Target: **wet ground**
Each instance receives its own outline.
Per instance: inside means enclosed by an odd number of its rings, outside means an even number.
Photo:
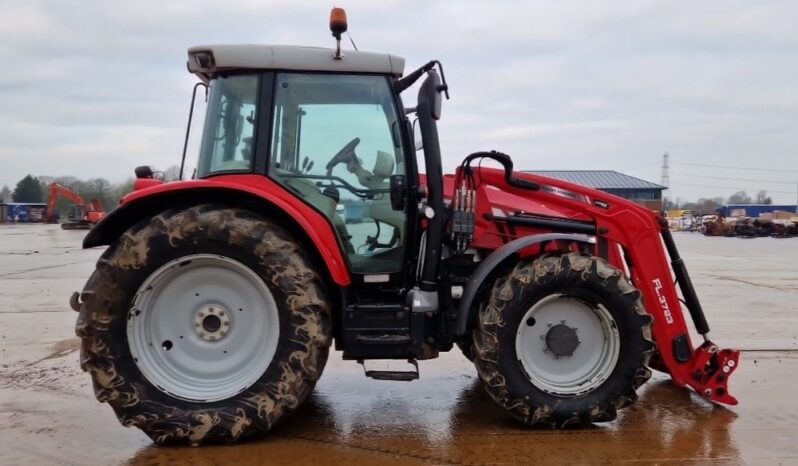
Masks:
[[[420,362],[421,379],[410,383],[375,381],[362,377],[362,367],[333,355],[309,403],[269,435],[237,445],[195,448],[155,447],[140,431],[119,426],[110,408],[95,401],[88,378],[78,367],[78,342],[72,331],[76,315],[66,304],[70,292],[81,288],[101,250],[82,251],[79,246],[84,231],[64,231],[50,225],[0,226],[0,464],[131,465],[341,464],[515,464],[519,463],[798,464],[798,239],[707,238],[693,233],[675,235],[705,307],[716,344],[744,349],[740,367],[732,380],[731,390],[741,403],[730,409],[713,405],[683,389],[674,388],[661,373],[641,389],[641,400],[612,423],[564,431],[524,428],[507,418],[483,393],[471,364],[456,351],[435,360]]]

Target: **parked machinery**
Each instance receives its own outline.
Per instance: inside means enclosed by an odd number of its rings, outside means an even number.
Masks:
[[[92,199],[87,205],[82,197],[73,191],[57,183],[53,182],[50,186],[48,196],[46,219],[46,223],[57,223],[58,219],[57,212],[57,200],[62,197],[74,202],[67,207],[67,220],[61,222],[62,229],[90,229],[101,220],[104,218],[106,213],[99,199]]]

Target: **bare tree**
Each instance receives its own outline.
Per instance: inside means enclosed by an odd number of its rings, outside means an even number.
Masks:
[[[705,198],[700,198],[696,203],[696,208],[694,209],[698,211],[702,214],[711,214],[715,213],[717,209],[723,205],[724,198],[713,198],[709,199]]]
[[[10,189],[7,185],[4,185],[0,191],[0,202],[9,202],[11,201],[12,193]]]
[[[763,190],[757,192],[755,202],[757,204],[768,204],[766,205],[772,204],[772,200],[768,195],[767,197],[767,192]]]
[[[751,204],[752,200],[750,196],[749,197],[745,191],[738,191],[731,195],[728,200],[728,204]]]
[[[180,167],[176,165],[172,165],[163,171],[163,181],[167,182],[179,180],[180,171]]]
[[[118,205],[120,199],[129,193],[133,192],[135,179],[129,178],[121,183],[113,185],[110,196],[111,205],[114,206]]]

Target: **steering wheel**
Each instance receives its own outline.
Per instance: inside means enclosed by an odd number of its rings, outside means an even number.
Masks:
[[[347,162],[351,159],[355,157],[354,150],[356,146],[360,143],[360,137],[355,137],[334,155],[326,165],[327,174],[328,176],[332,174],[332,171],[335,166],[341,163]]]

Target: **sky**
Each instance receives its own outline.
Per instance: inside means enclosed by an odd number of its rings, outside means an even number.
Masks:
[[[659,183],[663,153],[670,154],[670,199],[692,200],[766,189],[776,203],[795,203],[798,192],[798,40],[798,2],[782,1],[579,1],[348,1],[336,5],[347,9],[350,35],[360,49],[405,56],[408,72],[432,58],[442,60],[451,95],[439,124],[444,168],[452,170],[471,151],[496,149],[512,155],[518,170],[615,170]],[[91,0],[0,0],[0,184],[12,186],[25,175],[104,177],[116,183],[132,176],[134,167],[146,164],[162,169],[179,163],[192,89],[196,79],[186,71],[186,49],[193,45],[219,43],[250,43],[334,46],[328,27],[329,2],[284,0],[105,1]],[[190,165],[196,157],[198,137],[193,137],[188,156]],[[200,109],[194,135],[198,136],[203,113]]]

